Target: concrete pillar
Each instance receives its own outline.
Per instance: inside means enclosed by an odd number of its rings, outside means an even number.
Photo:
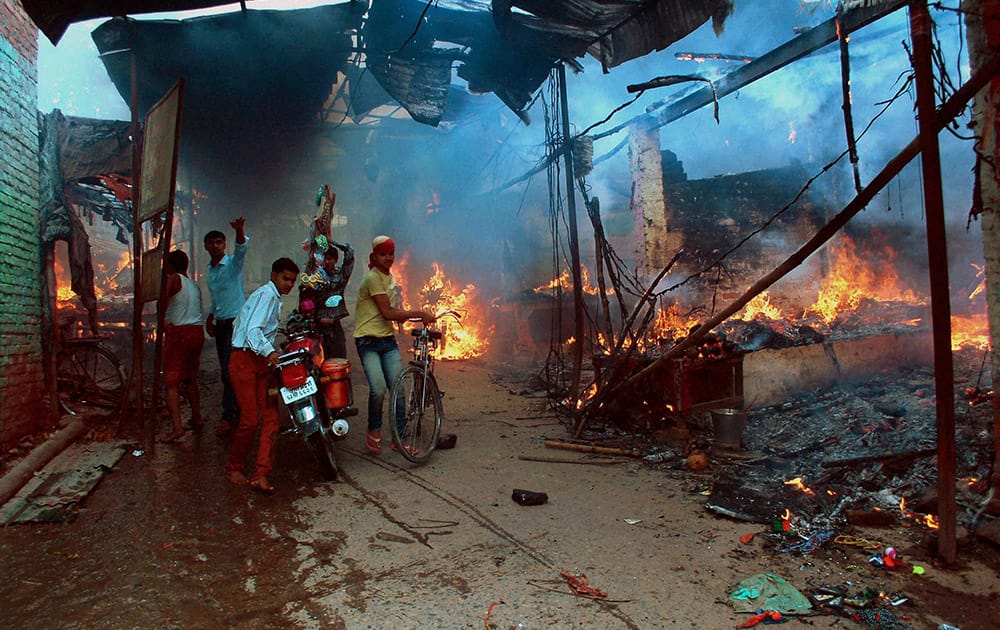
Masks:
[[[670,220],[665,206],[659,130],[643,128],[634,124],[629,127],[629,155],[632,178],[630,207],[634,217],[635,253],[639,277],[651,280],[667,263],[680,247],[680,236],[669,232]]]

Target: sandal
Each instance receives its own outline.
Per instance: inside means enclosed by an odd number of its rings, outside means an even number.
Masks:
[[[243,486],[247,485],[248,481],[244,474],[241,472],[236,470],[227,472],[227,478],[229,482],[235,485],[239,486]]]
[[[379,431],[368,431],[366,434],[366,440],[365,444],[367,449],[374,454],[379,454],[381,449],[382,439]]]

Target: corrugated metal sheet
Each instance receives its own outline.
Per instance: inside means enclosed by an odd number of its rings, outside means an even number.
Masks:
[[[594,55],[607,69],[671,44],[712,19],[718,29],[732,10],[732,0],[442,0],[429,4],[424,0],[373,0],[362,24],[367,1],[294,11],[253,11],[180,21],[112,21],[95,31],[94,38],[102,52],[130,47],[129,36],[137,34],[143,111],[181,76],[187,76],[186,111],[197,115],[234,109],[271,119],[319,111],[339,71],[344,71],[354,42],[344,33],[359,27],[359,43],[366,52],[365,65],[386,92],[420,122],[435,125],[443,118],[454,69],[474,93],[492,92],[519,115],[558,60]],[[51,39],[58,39],[68,22],[92,17],[208,7],[222,2],[192,0],[128,1],[23,0],[27,12]],[[110,55],[103,59],[121,94],[128,94],[127,55]]]

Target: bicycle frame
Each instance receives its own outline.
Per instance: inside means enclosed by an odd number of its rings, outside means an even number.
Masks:
[[[396,421],[392,422],[394,446],[405,458],[414,463],[423,463],[435,449],[443,418],[440,390],[433,373],[435,360],[433,353],[443,338],[443,333],[424,322],[422,327],[409,331],[413,337],[412,357],[392,386],[393,419],[401,418],[397,405],[403,405],[406,421],[404,426]],[[447,311],[434,319],[450,314],[459,320],[459,315],[452,311]]]

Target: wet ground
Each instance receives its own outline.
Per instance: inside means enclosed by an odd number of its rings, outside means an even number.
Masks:
[[[765,572],[781,575],[808,596],[825,586],[906,594],[908,601],[890,609],[896,621],[914,628],[935,628],[944,621],[966,630],[997,627],[1000,563],[995,547],[966,538],[956,567],[943,567],[935,560],[927,529],[900,526],[850,532],[894,544],[904,558],[927,568],[924,575],[873,568],[860,548],[830,544],[811,554],[777,552],[782,540],[759,524],[721,517],[705,509],[718,472],[730,464],[716,457],[708,470],[692,472],[675,460],[652,464],[637,458],[601,458],[544,448],[545,438],[566,439],[569,433],[530,386],[526,371],[468,362],[438,364],[448,422],[444,430],[458,434],[457,448],[438,452],[423,466],[413,466],[386,448],[378,458],[363,449],[363,421],[356,418],[340,451],[341,481],[323,483],[303,442],[292,433],[279,436],[273,497],[229,485],[222,473],[230,439],[216,437],[211,426],[155,453],[126,454],[83,503],[72,522],[7,526],[0,534],[0,626],[27,628],[274,628],[592,628],[733,627],[751,617],[730,607],[727,595],[740,580]],[[819,627],[904,627],[861,623],[827,608],[791,622]],[[572,592],[562,572],[583,576],[608,595],[593,600]],[[548,493],[544,506],[521,506],[510,499],[515,487]],[[206,357],[205,409],[217,410],[210,357]],[[529,461],[522,456],[579,460],[585,464]],[[365,387],[355,374],[355,397],[364,401]]]

